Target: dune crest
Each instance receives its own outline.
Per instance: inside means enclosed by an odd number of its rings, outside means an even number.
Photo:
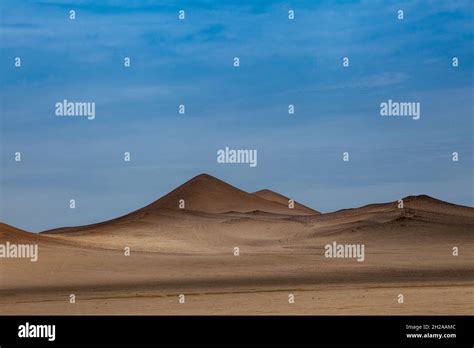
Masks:
[[[252,193],[254,195],[263,198],[267,200],[276,202],[281,204],[288,205],[288,202],[290,198],[276,192],[267,189],[263,189]],[[317,211],[301,204],[297,202],[294,202],[294,208],[298,211],[306,212],[309,214],[319,214],[321,213]]]

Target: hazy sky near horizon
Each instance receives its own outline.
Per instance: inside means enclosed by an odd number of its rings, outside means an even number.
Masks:
[[[208,173],[249,192],[265,188],[275,190],[313,208],[325,212],[377,202],[392,201],[408,195],[424,194],[462,205],[474,206],[473,105],[473,12],[473,1],[243,1],[130,1],[124,0],[86,1],[24,1],[2,0],[0,7],[0,221],[31,231],[98,222],[141,208],[199,173]],[[258,165],[254,169],[245,164],[217,164],[216,151],[225,147],[258,150]],[[55,103],[63,100],[96,102],[96,119],[55,116]],[[421,118],[380,117],[380,103],[390,100],[421,103]],[[123,162],[123,152],[131,152],[131,162]],[[131,68],[123,67],[124,57],[131,57]],[[177,114],[180,103],[186,106],[186,115]],[[288,115],[288,104],[295,104],[295,115]],[[350,67],[342,67],[343,56],[350,58]],[[14,152],[21,152],[22,162],[14,162]],[[14,67],[15,57],[21,57],[22,68]],[[240,57],[240,68],[233,67],[233,57]],[[288,20],[288,10],[295,10],[295,20]],[[404,20],[397,20],[397,10],[404,10]],[[76,10],[76,20],[69,20],[69,10]],[[459,57],[459,67],[452,67],[452,57]],[[452,152],[459,152],[459,162],[452,162]],[[69,209],[69,199],[76,199],[76,209]],[[350,154],[349,163],[341,160],[344,151]],[[186,20],[177,19],[181,8],[186,14]]]

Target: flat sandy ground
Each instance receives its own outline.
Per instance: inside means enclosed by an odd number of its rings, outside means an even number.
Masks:
[[[283,251],[264,254],[244,254],[233,256],[232,252],[213,255],[182,255],[132,251],[131,256],[124,256],[121,251],[50,246],[40,247],[40,259],[36,264],[26,260],[7,260],[3,270],[0,294],[0,314],[130,314],[183,315],[196,314],[229,315],[246,314],[250,315],[271,314],[355,315],[364,314],[474,314],[474,273],[472,269],[473,254],[452,257],[448,246],[440,245],[428,248],[424,254],[417,248],[407,246],[399,253],[392,249],[367,253],[365,262],[343,259],[327,259],[314,251],[303,253]],[[69,294],[76,294],[76,304],[69,304]],[[291,304],[287,301],[289,293],[295,295],[295,302]],[[404,304],[398,304],[398,294],[404,294]],[[185,304],[179,303],[179,294],[185,294]],[[435,259],[427,257],[425,253],[438,255]]]

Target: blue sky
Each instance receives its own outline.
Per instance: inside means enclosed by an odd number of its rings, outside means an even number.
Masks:
[[[245,190],[272,189],[323,212],[397,199],[412,194],[426,194],[458,204],[474,206],[473,170],[473,4],[469,1],[320,1],[166,1],[1,1],[0,6],[0,157],[0,220],[31,231],[97,222],[130,212],[147,204],[199,173],[206,172]],[[54,104],[62,99],[96,102],[96,120],[55,117]],[[421,119],[380,117],[379,104],[388,100],[421,102]],[[258,150],[258,166],[217,164],[215,151],[226,147]],[[288,116],[287,105],[295,104],[296,115]],[[123,152],[131,152],[132,162],[123,162]],[[451,57],[459,57],[460,67],[452,68]],[[178,10],[186,10],[186,20],[178,21]],[[123,58],[131,57],[131,68],[123,68]],[[342,68],[342,57],[350,57],[350,67]],[[14,57],[22,58],[22,68],[14,68]],[[178,104],[186,105],[186,115],[178,115]],[[77,209],[68,209],[71,197],[77,200]],[[236,69],[232,65],[234,57],[239,57],[242,65]],[[22,162],[14,162],[14,152],[22,152]],[[342,152],[350,152],[350,162],[342,162]],[[287,16],[289,9],[295,10],[295,20],[289,21]],[[397,10],[404,10],[405,20],[397,20]],[[69,20],[69,10],[76,10],[76,20]],[[458,151],[460,160],[453,163],[451,154]]]

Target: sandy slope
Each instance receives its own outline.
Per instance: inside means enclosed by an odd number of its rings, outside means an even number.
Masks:
[[[178,203],[180,199],[185,200],[186,205],[184,209],[210,213],[243,212],[261,211],[278,214],[297,215],[305,215],[318,213],[310,209],[292,209],[288,208],[288,202],[283,203],[265,199],[238,189],[216,178],[206,174],[202,174],[195,177],[148,206],[139,211],[152,212],[158,209],[166,208],[171,209],[178,209]]]
[[[252,194],[270,201],[277,202],[284,205],[288,205],[289,200],[290,198],[282,195],[273,191],[266,189],[265,189],[257,191]],[[320,213],[314,210],[299,203],[295,202],[295,204],[294,208],[298,211],[305,212],[309,214],[320,214]]]
[[[373,205],[326,214],[310,214],[300,205],[296,211],[302,211],[301,215],[289,214],[287,206],[279,202],[283,196],[266,191],[262,198],[234,188],[207,175],[199,176],[146,207],[123,217],[95,225],[58,229],[37,236],[4,224],[0,224],[0,243],[10,241],[39,244],[40,257],[37,263],[22,260],[0,259],[0,314],[225,314],[473,314],[474,264],[474,209],[451,204],[425,196],[405,197],[403,210],[398,208],[397,202]],[[341,243],[360,243],[365,245],[365,262],[358,262],[353,259],[331,259],[324,257],[324,246],[334,241]],[[178,210],[174,204],[183,196],[193,209]],[[70,293],[77,295],[77,304],[68,304]],[[405,304],[397,304],[397,296],[401,292],[405,297]],[[186,304],[178,303],[178,294],[186,294]],[[295,304],[287,303],[290,292],[296,296]],[[123,247],[131,247],[131,256],[124,256]],[[459,256],[452,256],[453,245],[459,247]],[[233,256],[234,247],[239,247],[241,256]]]

